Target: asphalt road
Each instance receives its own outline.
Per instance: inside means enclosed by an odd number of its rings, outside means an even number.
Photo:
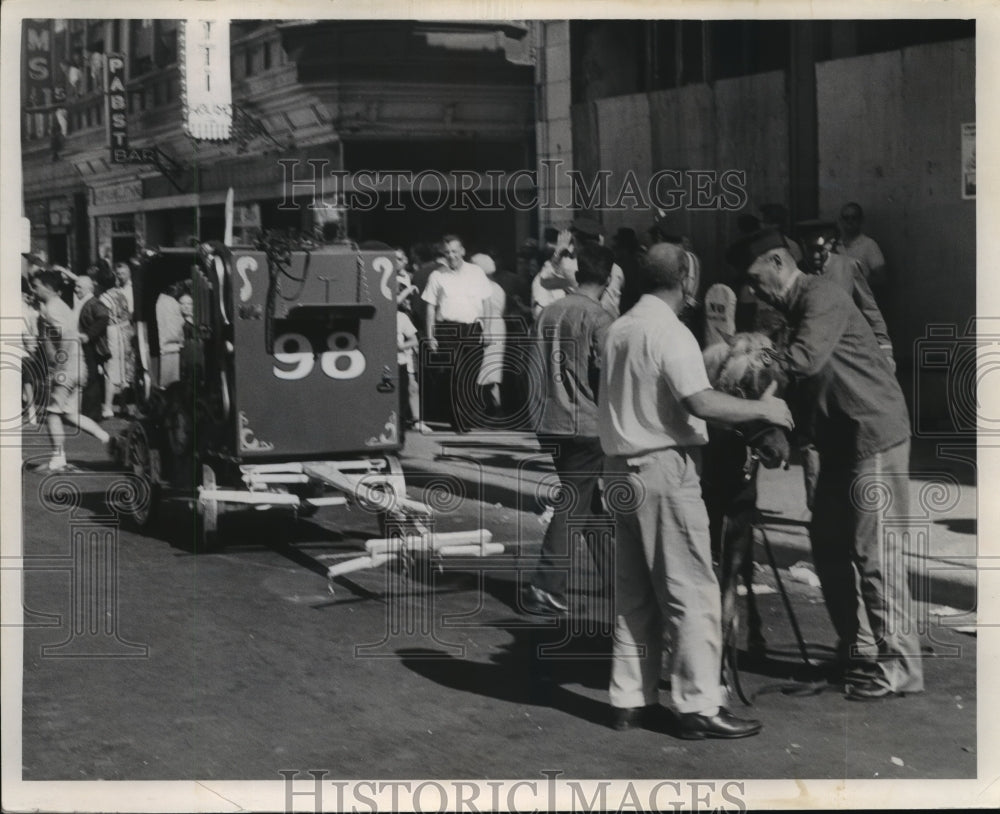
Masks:
[[[339,581],[331,595],[325,576],[326,565],[352,554],[377,532],[373,517],[330,507],[306,522],[258,512],[231,524],[228,546],[216,553],[194,555],[186,544],[193,520],[182,506],[164,512],[155,534],[145,536],[111,522],[104,496],[114,476],[100,462],[93,439],[74,439],[69,450],[83,450],[87,471],[57,476],[24,472],[25,604],[23,722],[23,779],[159,780],[184,779],[279,780],[281,770],[325,770],[337,778],[539,778],[546,769],[586,778],[970,778],[976,775],[976,638],[936,625],[925,631],[927,691],[922,695],[871,704],[853,704],[801,662],[778,594],[760,596],[770,651],[766,661],[746,665],[741,674],[744,692],[756,701],[750,712],[737,699],[732,706],[765,722],[761,736],[743,741],[682,741],[663,731],[614,732],[607,727],[608,609],[598,596],[574,595],[578,622],[549,625],[517,612],[517,575],[531,568],[544,529],[536,516],[467,499],[445,507],[439,529],[489,527],[509,551],[488,561],[466,560],[361,571]],[[828,657],[834,638],[817,588],[789,582],[795,614],[815,659]],[[107,535],[101,556],[94,556],[93,534]],[[773,576],[762,570],[760,583],[774,585]]]

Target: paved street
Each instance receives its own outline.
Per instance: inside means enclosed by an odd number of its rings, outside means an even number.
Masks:
[[[378,534],[374,518],[360,511],[326,507],[308,521],[258,513],[231,522],[228,545],[217,553],[193,555],[186,543],[194,520],[181,506],[165,511],[154,535],[144,536],[109,522],[105,494],[116,478],[93,438],[70,439],[67,457],[82,470],[65,476],[24,471],[25,618],[23,712],[24,779],[280,779],[279,770],[323,769],[333,777],[513,778],[555,770],[572,777],[895,778],[968,778],[976,775],[976,637],[945,626],[970,619],[929,614],[974,609],[974,583],[960,565],[975,553],[975,491],[970,467],[954,463],[956,499],[931,520],[928,548],[911,566],[918,576],[929,562],[936,569],[921,583],[928,692],[919,696],[872,704],[852,704],[801,661],[779,593],[760,596],[769,647],[768,660],[744,665],[742,685],[765,729],[746,742],[688,742],[657,731],[612,732],[607,726],[608,606],[599,596],[573,595],[574,621],[548,625],[517,611],[517,574],[532,567],[540,543],[546,479],[551,468],[529,435],[410,436],[403,458],[413,497],[439,501],[439,530],[486,527],[509,549],[490,561],[466,560],[355,572],[328,590],[325,569]],[[807,557],[800,469],[766,475],[761,500],[767,532],[812,658],[825,659],[834,640],[818,589],[793,578],[787,569]],[[117,591],[105,590],[92,562],[73,558],[90,533],[111,533],[117,544],[107,546]],[[25,437],[25,460],[45,454],[44,437]],[[769,568],[757,572],[763,592],[776,585]]]

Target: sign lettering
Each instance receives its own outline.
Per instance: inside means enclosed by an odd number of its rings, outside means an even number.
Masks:
[[[327,351],[318,354],[323,372],[327,377],[337,380],[347,380],[360,377],[366,368],[366,359],[358,344],[357,336],[348,332],[336,331],[328,336],[326,340]],[[272,371],[275,377],[284,380],[296,380],[305,378],[313,370],[317,355],[306,336],[296,333],[286,333],[274,340],[274,358],[277,363],[273,366]]]
[[[138,180],[133,180],[100,187],[92,188],[92,199],[94,205],[104,205],[118,203],[133,202],[142,200],[142,183]]]
[[[52,29],[53,19],[25,19],[24,24],[25,82],[25,110],[51,105],[53,99],[53,81]]]
[[[183,22],[179,33],[184,44],[181,71],[183,88],[185,129],[193,138],[209,140],[227,140],[231,137],[232,119],[232,97],[230,67],[229,21],[189,20]]]
[[[125,60],[121,54],[109,54],[106,61],[107,71],[107,115],[109,143],[112,163],[132,163],[125,158],[128,151],[127,103],[124,70],[125,72]]]

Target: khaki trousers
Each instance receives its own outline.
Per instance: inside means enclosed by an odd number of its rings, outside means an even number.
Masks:
[[[722,641],[720,589],[712,566],[707,512],[701,496],[699,447],[664,449],[631,458],[609,457],[605,472],[605,497],[616,517],[616,620],[610,688],[610,703],[616,707],[636,707],[657,703],[664,630],[671,640],[671,705],[678,713],[709,712],[724,703],[720,679]]]
[[[844,650],[860,649],[863,656],[872,637],[877,648],[876,662],[882,682],[896,692],[918,692],[924,688],[920,647],[903,546],[909,503],[908,481],[910,444],[909,440],[851,465],[836,466],[821,458],[810,531],[813,557],[830,617]]]

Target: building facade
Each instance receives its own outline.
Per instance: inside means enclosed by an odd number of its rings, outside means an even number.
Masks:
[[[534,166],[533,53],[527,27],[513,23],[420,23],[401,21],[234,21],[228,26],[233,122],[228,140],[194,139],[184,130],[183,20],[32,20],[24,25],[22,144],[25,216],[30,220],[32,250],[44,250],[52,261],[82,267],[99,257],[122,261],[143,247],[188,245],[192,240],[222,239],[226,190],[234,189],[235,232],[245,239],[262,230],[308,229],[317,200],[342,210],[346,234],[359,241],[379,240],[398,245],[439,238],[443,231],[461,231],[472,244],[508,252],[533,229],[530,212],[455,212],[414,195],[401,174],[394,206],[355,197],[357,173],[434,171],[453,184],[452,168],[490,177],[502,185],[508,173]],[[105,66],[111,53],[124,56],[124,103],[128,143],[137,164],[111,160],[111,120]],[[352,212],[351,197],[366,204]]]
[[[867,212],[866,232],[880,242],[888,262],[889,292],[883,304],[902,381],[912,406],[948,425],[954,400],[947,366],[923,367],[918,350],[932,331],[961,341],[976,305],[975,136],[975,22],[958,20],[564,20],[524,22],[308,21],[233,21],[228,28],[233,121],[229,140],[193,139],[184,129],[183,23],[179,20],[26,20],[23,33],[22,138],[24,205],[33,250],[44,250],[52,261],[82,267],[99,257],[123,260],[143,247],[174,246],[223,237],[227,189],[234,189],[235,232],[246,241],[259,231],[308,229],[317,197],[340,212],[347,236],[405,246],[457,231],[471,250],[493,250],[509,268],[515,246],[547,225],[566,226],[577,213],[595,216],[609,236],[624,226],[643,234],[662,207],[675,231],[687,235],[702,260],[703,286],[728,278],[724,252],[741,214],[758,214],[763,203],[781,203],[789,210],[787,228],[809,219],[835,220],[843,202],[858,201]],[[128,141],[141,163],[111,161],[107,55],[122,54]],[[466,183],[478,189],[478,204],[456,205]]]
[[[879,242],[887,260],[889,286],[883,305],[895,349],[899,375],[915,413],[918,406],[945,428],[953,425],[954,383],[947,383],[950,364],[924,366],[919,351],[930,332],[950,331],[959,345],[976,310],[975,129],[975,21],[954,20],[755,20],[566,20],[540,23],[538,154],[541,160],[559,161],[561,175],[551,174],[541,199],[562,202],[574,197],[569,171],[593,182],[603,173],[608,189],[602,200],[578,193],[573,205],[542,211],[551,223],[565,222],[570,212],[597,200],[592,210],[610,236],[623,226],[642,234],[652,225],[659,200],[675,233],[688,235],[702,262],[702,286],[731,279],[723,256],[742,214],[760,215],[761,204],[780,203],[788,209],[787,229],[811,219],[835,220],[844,202],[860,202],[866,214],[865,231]]]

